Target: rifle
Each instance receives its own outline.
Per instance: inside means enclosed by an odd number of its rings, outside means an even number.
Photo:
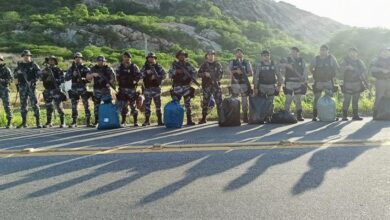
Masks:
[[[294,75],[298,77],[305,87],[312,91],[313,91],[313,87],[312,89],[308,84],[309,83],[305,83],[303,79],[301,78],[303,78],[296,70],[296,68],[294,68],[295,66],[295,62],[293,65],[292,63],[293,68],[291,69],[294,74]]]
[[[183,70],[183,73],[189,78],[190,78],[193,83],[200,88],[201,88],[201,84],[189,73],[186,67],[181,64],[175,64],[176,67],[178,67]]]
[[[98,73],[100,78],[101,78],[106,82],[108,83],[106,84],[110,84],[109,85],[113,90],[117,95],[118,93],[118,91],[117,91],[115,86],[110,82],[111,81],[107,79],[104,75],[105,74],[99,73]]]
[[[239,63],[239,68],[242,74],[241,73],[241,77],[243,77],[246,84],[248,88],[248,95],[252,94],[253,92],[249,79],[247,75],[246,71],[244,71],[242,64],[243,63]]]
[[[59,92],[61,102],[62,101],[66,101],[67,99],[67,98],[66,94],[62,91],[61,90],[58,85],[56,81],[56,79],[53,72],[52,71],[52,70],[48,64],[46,63],[43,64],[45,65],[47,70],[49,70],[50,76],[53,80],[53,83],[56,90],[57,91]]]

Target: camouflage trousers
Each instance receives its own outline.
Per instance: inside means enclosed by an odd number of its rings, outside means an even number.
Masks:
[[[64,110],[62,104],[61,98],[59,94],[59,90],[53,89],[55,90],[44,90],[43,95],[45,103],[45,106],[47,111],[47,115],[48,121],[50,121],[53,113],[54,111],[54,107],[55,106],[56,109],[60,117],[63,118],[64,116]],[[53,104],[54,101],[54,105]]]
[[[136,100],[138,96],[138,95],[135,88],[119,88],[119,93],[117,99],[117,105],[120,110],[122,116],[126,116],[129,112],[129,105],[131,109],[131,113],[133,116],[137,116],[138,115],[138,111],[136,107]]]
[[[209,109],[208,109],[211,99],[212,96],[214,96],[218,112],[219,114],[222,104],[222,93],[221,89],[219,85],[212,85],[214,86],[204,87],[203,90],[203,94],[202,109],[202,113],[203,115],[207,115]]]
[[[91,114],[89,106],[89,102],[90,94],[88,94],[88,92],[86,88],[82,87],[79,88],[72,88],[71,92],[70,90],[69,92],[71,100],[72,108],[72,117],[73,119],[77,119],[78,115],[78,111],[77,106],[78,108],[78,103],[81,97],[85,112],[85,116],[86,118],[90,118]]]
[[[36,88],[34,87],[30,87],[30,89],[26,86],[20,85],[19,87],[20,101],[21,107],[20,105],[21,110],[21,114],[24,119],[26,117],[28,112],[27,105],[28,98],[30,99],[30,103],[34,111],[34,116],[37,118],[41,117],[40,116],[40,111],[37,98],[36,93],[35,94]]]
[[[94,89],[93,93],[93,97],[94,109],[94,115],[95,119],[98,119],[99,109],[99,107],[102,102],[104,96],[110,96],[111,98],[111,92],[109,88],[104,88],[106,89]]]
[[[2,101],[5,113],[6,113],[7,120],[11,120],[12,118],[12,113],[10,105],[10,92],[8,88],[0,88],[0,98]]]
[[[191,100],[194,96],[194,90],[191,86],[187,85],[189,86],[174,86],[171,92],[172,99],[178,100],[180,102],[181,99],[184,98],[184,102],[187,115],[189,115],[192,113],[191,106]]]
[[[156,108],[156,113],[161,113],[161,88],[159,87],[153,87],[151,88],[145,88],[144,93],[145,98],[144,102],[145,106],[145,116],[150,116],[151,114],[151,104],[153,100]]]

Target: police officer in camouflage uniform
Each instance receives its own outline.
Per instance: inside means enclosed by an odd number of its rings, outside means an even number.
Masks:
[[[254,95],[262,96],[271,101],[272,105],[273,110],[273,104],[275,95],[279,95],[283,81],[283,79],[278,66],[271,59],[271,54],[269,50],[264,50],[261,54],[261,62],[256,65],[256,69],[253,82],[254,84]],[[269,122],[272,115],[273,111],[268,113],[266,119]]]
[[[285,63],[281,64],[281,70],[285,76],[285,83],[284,92],[286,97],[285,106],[285,110],[290,113],[290,108],[293,101],[294,101],[296,108],[296,115],[298,121],[304,121],[302,107],[302,97],[306,94],[307,90],[307,85],[308,75],[306,69],[306,65],[304,61],[300,56],[300,49],[294,46],[291,50],[290,56],[285,59]]]
[[[46,67],[42,71],[41,78],[43,82],[43,85],[45,89],[43,92],[43,96],[45,101],[45,105],[47,112],[47,121],[43,128],[52,127],[52,116],[54,111],[53,102],[55,107],[56,108],[60,118],[60,128],[63,128],[65,125],[65,121],[64,123],[65,117],[64,110],[62,106],[62,102],[67,100],[65,94],[61,91],[60,86],[64,81],[64,74],[62,70],[58,66],[58,59],[54,56],[49,56],[45,61]]]
[[[339,65],[335,57],[329,53],[329,47],[326,45],[322,45],[320,48],[320,55],[316,56],[314,60],[311,63],[310,67],[310,71],[313,75],[314,81],[313,89],[315,98],[313,104],[313,121],[318,121],[317,114],[318,116],[317,103],[323,91],[327,90],[333,93],[335,89],[335,85],[334,85],[336,74],[339,70]]]
[[[243,122],[246,123],[248,122],[248,115],[249,105],[248,96],[252,94],[252,89],[250,83],[248,79],[249,76],[253,75],[253,70],[250,61],[244,59],[244,53],[242,49],[236,49],[236,59],[231,61],[229,65],[229,69],[232,76],[231,85],[232,93],[233,97],[241,96],[242,107],[243,115]]]
[[[138,111],[136,107],[136,101],[139,95],[136,90],[138,83],[141,78],[141,74],[139,69],[137,65],[132,62],[132,54],[128,52],[124,52],[122,56],[122,62],[116,71],[116,76],[118,83],[119,87],[119,91],[117,95],[117,104],[121,111],[122,119],[121,126],[124,127],[126,126],[126,117],[129,111],[129,104],[131,109],[131,113],[133,116],[133,122],[135,127],[139,126],[138,125]]]
[[[3,106],[6,114],[7,122],[6,127],[8,130],[11,126],[12,118],[12,114],[10,104],[10,93],[9,86],[10,84],[13,80],[13,76],[10,69],[8,68],[4,62],[4,57],[0,55],[0,99],[2,100]]]
[[[145,98],[144,102],[146,110],[145,111],[145,121],[142,126],[146,126],[150,125],[151,105],[152,100],[154,101],[156,108],[156,113],[158,121],[158,126],[163,126],[162,118],[161,105],[161,84],[163,80],[166,76],[166,72],[161,65],[157,63],[157,56],[151,52],[146,57],[146,61],[141,71],[144,87],[144,94]]]
[[[19,89],[21,108],[22,123],[17,128],[27,128],[27,115],[28,111],[27,106],[27,101],[28,97],[34,111],[34,115],[36,119],[36,127],[41,129],[40,118],[40,111],[36,94],[36,84],[40,77],[40,68],[37,64],[32,61],[32,53],[28,50],[24,50],[21,55],[23,59],[23,62],[18,62],[17,67],[14,74],[15,75],[17,88]]]
[[[115,90],[114,83],[115,85],[115,72],[111,67],[107,65],[106,60],[104,56],[98,56],[96,60],[97,64],[92,67],[90,73],[86,75],[88,81],[94,80],[93,91],[94,113],[95,121],[94,127],[98,124],[99,118],[99,107],[102,102],[103,97],[107,96],[111,97],[111,86]]]
[[[219,117],[222,105],[222,93],[220,85],[220,81],[223,76],[223,70],[222,66],[219,62],[215,61],[215,51],[211,50],[206,53],[205,57],[206,61],[202,64],[198,72],[198,77],[202,78],[203,99],[202,106],[202,118],[198,124],[203,124],[207,122],[206,120],[208,112],[209,104],[211,101],[212,96],[214,96],[217,107],[217,112]]]
[[[187,118],[187,125],[191,126],[196,124],[192,120],[191,100],[195,95],[195,89],[191,85],[195,78],[197,74],[196,69],[187,61],[188,55],[184,50],[179,50],[176,55],[177,61],[174,61],[170,70],[169,73],[170,78],[173,80],[173,87],[171,91],[172,98],[180,101],[183,96],[184,99]]]
[[[378,109],[380,101],[383,97],[390,97],[390,48],[385,48],[383,49],[382,49],[378,57],[372,61],[371,67],[370,70],[374,78],[376,78],[376,83],[375,87],[376,91],[375,95],[377,96],[375,98],[374,113],[373,115],[375,120],[377,115],[379,109]]]
[[[81,98],[85,111],[86,123],[88,127],[92,127],[90,120],[91,114],[89,107],[89,100],[92,96],[91,92],[87,91],[87,84],[88,82],[86,78],[87,74],[90,73],[90,69],[85,65],[83,63],[83,56],[80,52],[76,52],[74,56],[74,61],[71,66],[68,70],[65,76],[66,81],[72,80],[72,86],[70,91],[68,91],[71,100],[72,106],[72,123],[68,126],[72,128],[77,127],[78,109],[77,110],[79,100]]]
[[[363,82],[367,82],[366,67],[363,61],[358,58],[358,52],[357,48],[349,48],[349,55],[346,57],[344,59],[340,66],[341,66],[341,71],[344,75],[344,80],[343,84],[342,91],[344,95],[343,110],[343,115],[342,120],[347,122],[348,118],[348,111],[352,98],[353,120],[362,120],[358,113],[358,105],[361,93],[366,89]]]

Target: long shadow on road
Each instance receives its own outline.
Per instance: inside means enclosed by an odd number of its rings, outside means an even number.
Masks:
[[[308,163],[311,169],[304,173],[300,179],[295,185],[290,192],[294,195],[298,195],[303,193],[309,190],[312,190],[319,187],[323,183],[326,173],[333,169],[339,169],[346,168],[349,163],[353,161],[367,151],[375,148],[371,147],[351,147],[347,148],[328,148],[315,152],[312,156]],[[352,139],[363,139],[361,140],[369,139],[382,130],[384,124],[372,122],[369,122],[355,132],[346,137],[347,140]]]

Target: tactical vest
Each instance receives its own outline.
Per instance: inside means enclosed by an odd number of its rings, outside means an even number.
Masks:
[[[78,86],[85,87],[87,83],[86,76],[90,71],[89,70],[85,65],[77,65],[73,64],[68,71],[71,75],[72,87],[76,87]],[[78,74],[75,76],[74,77],[73,72],[77,72]]]
[[[211,76],[210,78],[208,77],[203,77],[202,80],[202,87],[207,87],[213,85],[213,82],[219,82],[221,77],[222,72],[220,68],[221,67],[219,63],[217,62],[210,63],[206,61],[201,67],[202,71],[205,72],[209,72]]]
[[[156,74],[155,73],[149,74],[151,75],[146,75],[143,79],[143,81],[145,88],[149,88],[158,87],[161,85],[162,81],[162,75],[163,75],[162,71],[162,67],[158,64],[150,64],[147,62],[145,62],[144,69],[146,71],[148,70],[156,71],[157,75],[156,78],[152,79],[152,76]],[[153,69],[152,67],[154,67],[154,70]]]
[[[260,70],[258,78],[258,84],[272,85],[276,84],[277,80],[276,77],[276,73],[277,69],[273,61],[272,60],[270,64],[266,64],[263,62],[260,63]]]
[[[290,57],[288,57],[287,62],[293,66],[293,70],[286,68],[285,79],[286,82],[300,82],[299,76],[303,77],[305,69],[304,63],[302,58],[297,58],[299,59],[294,60]]]
[[[386,70],[390,71],[390,58],[386,59],[382,58],[379,57],[377,61],[374,64],[374,66],[386,69]],[[373,76],[378,79],[381,79],[386,80],[390,79],[390,75],[389,73],[377,72],[372,72]]]
[[[57,67],[48,67],[43,70],[48,72],[42,74],[42,79],[44,88],[48,90],[52,90],[58,88],[56,87],[59,86],[60,86],[59,80],[61,80],[61,75],[63,75],[63,73],[61,69]],[[54,78],[53,80],[51,74],[50,70],[47,69],[50,68],[54,76]],[[58,85],[56,86],[55,84],[57,84]]]
[[[240,64],[239,60],[235,59],[237,60],[233,60],[232,65],[232,70],[238,69],[242,69],[240,70],[244,73],[241,75],[233,74],[233,76],[236,80],[237,83],[237,80],[239,84],[246,84],[246,81],[243,75],[246,74],[248,74],[248,70],[247,68],[248,62],[246,60],[242,60],[241,65]],[[234,83],[236,82],[231,82]]]
[[[18,63],[17,69],[21,71],[23,73],[21,74],[17,74],[17,78],[20,85],[26,85],[26,80],[27,78],[27,81],[32,83],[35,84],[38,79],[37,75],[38,77],[37,71],[39,71],[38,67],[37,66],[34,62],[24,63],[25,62],[22,62]],[[25,78],[26,76],[26,79]]]
[[[112,71],[111,71],[109,66],[105,65],[101,67],[96,65],[91,69],[92,74],[93,73],[99,73],[100,76],[98,77],[94,77],[94,84],[93,88],[96,89],[103,89],[108,87],[106,85],[110,82],[112,75]]]
[[[175,60],[174,64],[176,67],[176,73],[173,77],[173,85],[176,86],[187,86],[191,84],[192,80],[188,75],[187,77],[184,71],[186,70],[189,74],[191,74],[189,70],[188,65],[191,65],[187,63],[183,64],[185,65],[181,64],[181,65],[177,62]],[[183,69],[184,67],[185,69],[185,70]]]
[[[2,64],[1,66],[0,64],[0,79],[5,80],[1,82],[0,83],[0,88],[8,88],[8,87],[12,80],[11,77],[11,73],[9,69],[4,65],[6,64]]]
[[[315,69],[313,75],[314,80],[320,82],[327,82],[332,81],[332,80],[335,76],[336,75],[334,67],[332,66],[331,59],[331,55],[330,55],[324,59],[321,59],[320,56],[317,56],[316,59],[316,64]]]
[[[117,78],[118,84],[120,88],[135,88],[139,79],[138,80],[136,75],[135,77],[135,66],[132,62],[130,65],[126,67],[125,65],[121,64],[118,69],[117,72]]]
[[[351,66],[355,69],[353,70],[346,70],[344,73],[344,81],[347,82],[360,82],[361,80],[361,76],[360,74],[362,73],[364,66],[363,68],[362,64],[360,60],[353,60],[349,58],[345,58],[345,61],[348,66]]]

